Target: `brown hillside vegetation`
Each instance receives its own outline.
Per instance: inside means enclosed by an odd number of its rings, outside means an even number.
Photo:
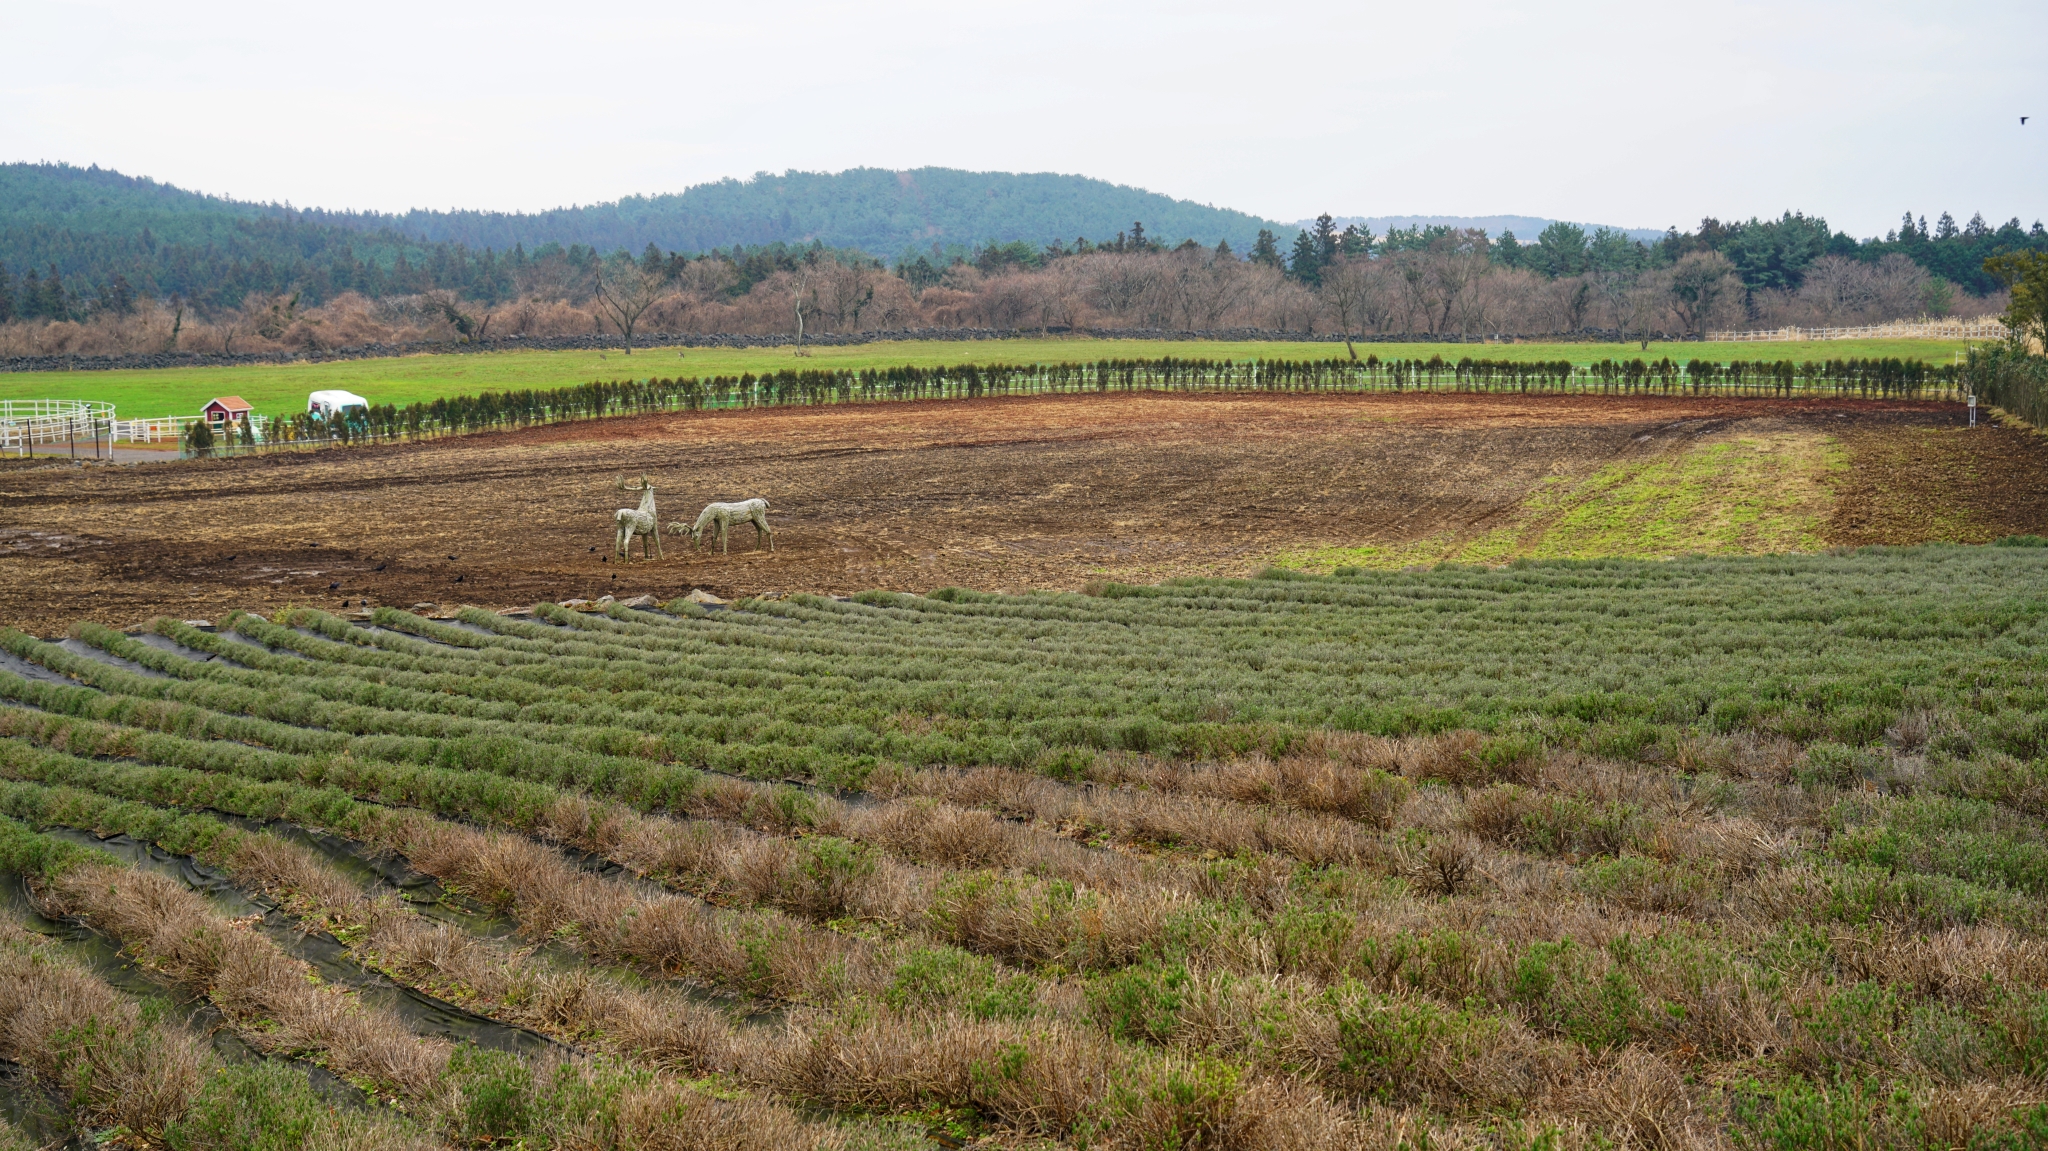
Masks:
[[[78,617],[128,624],[159,610],[208,619],[231,608],[477,603],[498,608],[548,598],[712,590],[725,595],[796,591],[1072,588],[1101,577],[1144,583],[1179,574],[1248,574],[1277,559],[1311,568],[1542,556],[1810,550],[1840,544],[1976,541],[2048,529],[2048,440],[2000,428],[1964,429],[1955,405],[1891,402],[1448,395],[1246,396],[1136,394],[659,415],[313,454],[119,467],[11,466],[0,477],[0,622],[35,628]],[[777,550],[763,551],[742,525],[725,557],[669,537],[665,560],[609,560],[616,479],[646,473],[656,486],[662,522],[689,521],[707,501],[761,496],[770,502]]]

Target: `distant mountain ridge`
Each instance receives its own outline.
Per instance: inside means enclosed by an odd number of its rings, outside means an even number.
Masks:
[[[0,163],[0,263],[27,293],[32,271],[46,294],[52,267],[68,293],[79,298],[175,297],[207,305],[238,304],[250,293],[298,291],[311,303],[353,290],[375,297],[443,287],[480,300],[505,299],[515,288],[520,247],[529,255],[551,244],[597,253],[654,247],[684,253],[781,243],[857,249],[891,261],[916,252],[963,253],[985,242],[1108,241],[1141,220],[1149,238],[1171,244],[1190,239],[1208,247],[1223,239],[1244,254],[1263,228],[1275,231],[1284,250],[1300,227],[1082,176],[967,171],[933,167],[902,171],[863,167],[832,174],[798,172],[721,180],[666,194],[532,213],[476,211],[343,212],[250,202],[192,191],[94,166]],[[1550,221],[1524,216],[1468,217],[1339,217],[1340,224],[1361,218],[1383,236],[1388,226],[1435,223],[1514,230],[1529,241]],[[66,315],[62,296],[10,304],[0,279],[0,315]]]
[[[1513,231],[1519,242],[1530,243],[1548,226],[1560,220],[1516,215],[1458,216],[1397,215],[1372,217],[1333,216],[1334,224],[1340,228],[1352,224],[1368,227],[1378,236],[1384,236],[1390,228],[1412,228],[1441,225],[1460,229],[1483,228],[1491,238],[1498,239],[1505,231]],[[1662,228],[1630,228],[1573,221],[1564,221],[1582,226],[1589,234],[1602,226],[1645,242],[1653,242],[1666,234]],[[1315,221],[1311,218],[1288,226],[1291,230],[1311,228]]]
[[[904,171],[861,167],[836,173],[785,172],[695,185],[679,193],[626,197],[618,201],[532,213],[416,210],[403,213],[306,213],[309,220],[368,230],[387,229],[428,242],[452,241],[476,248],[534,247],[548,242],[637,251],[650,242],[664,250],[691,252],[742,245],[819,242],[893,259],[906,251],[1022,240],[1039,244],[1085,236],[1099,243],[1141,221],[1150,236],[1171,242],[1192,238],[1208,246],[1225,239],[1242,251],[1262,228],[1281,228],[1275,221],[1082,176],[1042,173],[1016,174],[929,167]]]

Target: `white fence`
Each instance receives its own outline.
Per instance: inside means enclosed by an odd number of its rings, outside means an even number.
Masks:
[[[34,452],[37,445],[52,444],[125,443],[178,445],[199,416],[167,416],[126,420],[117,418],[113,404],[93,401],[43,399],[39,400],[0,400],[0,451],[12,450],[20,456]],[[253,413],[249,418],[252,435],[259,444],[265,441],[270,419]]]
[[[167,416],[150,419],[113,420],[115,438],[132,443],[152,444],[157,443],[179,443],[188,427],[200,418],[195,416]]]
[[[91,441],[101,436],[111,436],[114,419],[114,406],[104,402],[43,399],[39,400],[0,400],[0,450],[12,449],[22,455],[34,450],[35,445]]]
[[[1709,332],[1704,339],[1714,342],[1816,341],[1858,339],[2005,340],[2008,334],[2006,327],[1995,316],[1969,319],[1902,321],[1856,327],[1816,328],[1784,328],[1768,330]]]

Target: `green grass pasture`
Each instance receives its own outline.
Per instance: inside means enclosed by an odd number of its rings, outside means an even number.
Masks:
[[[1342,345],[1282,342],[1102,340],[1082,337],[991,341],[916,341],[813,348],[810,357],[797,359],[790,349],[640,349],[629,357],[618,351],[529,351],[428,355],[324,363],[92,372],[0,373],[0,399],[63,398],[112,402],[123,418],[194,414],[210,397],[239,394],[266,415],[302,411],[307,392],[332,388],[348,389],[376,403],[398,404],[490,390],[550,388],[601,379],[757,374],[786,368],[847,369],[975,363],[1052,363],[1110,358],[1313,359],[1345,355]],[[1358,352],[1387,359],[1443,357],[1590,362],[1606,359],[1813,360],[1895,357],[1947,364],[1967,345],[1950,341],[1871,340],[1787,343],[1652,343],[1647,352],[1635,344],[1361,344]]]

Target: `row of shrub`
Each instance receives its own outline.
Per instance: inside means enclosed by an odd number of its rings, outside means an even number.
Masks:
[[[388,439],[645,413],[840,403],[1144,391],[1211,392],[1310,392],[1421,391],[1779,397],[1822,395],[1864,398],[1944,399],[1956,397],[1959,367],[1898,358],[1815,361],[1741,361],[1603,360],[1593,364],[1464,358],[1386,359],[1373,355],[1360,359],[1285,360],[1107,359],[1090,363],[998,364],[834,370],[794,369],[729,376],[598,381],[561,388],[487,392],[400,405],[377,405],[350,421],[301,417],[291,428],[299,440]]]

